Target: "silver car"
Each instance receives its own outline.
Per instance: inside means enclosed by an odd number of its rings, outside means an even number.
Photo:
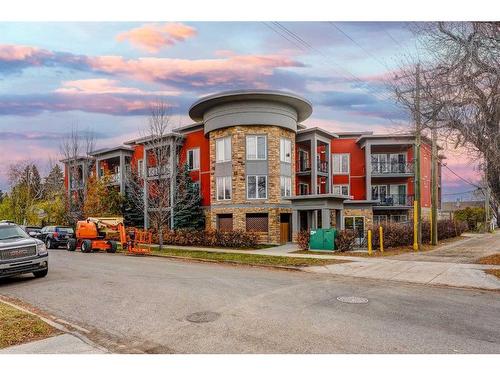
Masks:
[[[48,252],[45,245],[42,241],[31,237],[19,226],[11,222],[0,222],[0,278],[27,273],[33,273],[36,278],[46,277],[48,271]]]

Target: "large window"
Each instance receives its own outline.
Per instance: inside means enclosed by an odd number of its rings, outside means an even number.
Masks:
[[[246,156],[247,160],[265,160],[267,154],[266,135],[254,135],[252,136],[246,136]]]
[[[231,176],[227,176],[225,177],[217,177],[216,182],[217,200],[230,200],[231,198],[231,193],[232,187]]]
[[[348,196],[349,194],[349,185],[333,185],[333,194],[338,195],[343,195]]]
[[[247,177],[247,199],[263,199],[267,198],[267,176],[259,176],[251,175]]]
[[[348,154],[333,154],[333,173],[336,174],[349,174],[350,172],[349,164],[350,160],[350,155]]]
[[[291,177],[283,176],[281,176],[280,180],[281,196],[284,197],[290,197],[291,195]]]
[[[231,137],[224,137],[226,138],[221,138],[216,140],[216,163],[232,161],[231,160]]]
[[[291,163],[291,152],[292,154],[291,147],[291,140],[285,138],[281,138],[280,141],[280,161],[282,162]]]
[[[188,169],[191,170],[199,170],[200,164],[200,149],[198,148],[194,148],[196,149],[192,149],[188,150],[187,155],[187,159]]]
[[[373,221],[375,225],[378,225],[387,223],[387,215],[373,215]]]
[[[246,214],[246,231],[249,232],[268,232],[268,214],[266,213],[248,213],[250,214]]]
[[[345,216],[344,219],[344,229],[349,230],[353,230],[355,233],[358,244],[359,246],[362,242],[362,240],[365,236],[365,220],[364,216]]]
[[[385,185],[372,185],[372,198],[373,200],[377,200],[383,202],[385,202],[387,195],[387,186]]]
[[[299,183],[299,195],[308,195],[309,193],[309,184],[305,183]]]
[[[373,154],[371,155],[372,167],[372,173],[384,173],[388,172],[388,165],[387,161],[388,159],[387,154]]]

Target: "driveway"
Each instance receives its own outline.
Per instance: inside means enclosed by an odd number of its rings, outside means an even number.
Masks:
[[[128,257],[123,255],[70,253],[63,250],[50,250],[51,269],[46,279],[18,278],[0,282],[0,294],[22,300],[60,318],[89,330],[89,337],[114,352],[185,353],[500,353],[500,294],[496,292],[466,290],[383,281],[246,267],[184,262],[152,257]],[[365,297],[369,303],[351,304],[337,301],[338,296]]]
[[[500,253],[500,230],[490,234],[464,234],[469,238],[457,242],[453,242],[438,249],[425,252],[415,253],[410,253],[402,254],[390,257],[391,259],[400,260],[409,260],[435,262],[462,263],[475,263],[477,259],[497,253]]]

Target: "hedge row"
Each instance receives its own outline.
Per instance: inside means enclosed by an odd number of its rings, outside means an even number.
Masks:
[[[163,244],[169,245],[190,246],[224,247],[231,248],[251,248],[256,247],[257,243],[256,238],[253,234],[238,230],[232,231],[198,230],[178,229],[180,230],[163,230]],[[157,233],[153,233],[153,243],[159,243],[159,239]]]
[[[384,247],[386,248],[404,246],[408,246],[413,244],[413,222],[406,223],[386,223],[382,224],[383,232]],[[449,220],[440,220],[438,223],[438,239],[445,239],[459,236],[468,229],[465,222]],[[431,230],[429,221],[422,221],[422,243],[430,243],[430,234]],[[373,230],[372,243],[374,249],[379,247],[379,230]]]

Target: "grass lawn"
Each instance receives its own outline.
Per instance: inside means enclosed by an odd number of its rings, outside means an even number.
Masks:
[[[54,328],[33,315],[24,312],[0,302],[0,349],[11,346],[25,343],[50,337],[55,335],[59,332]]]
[[[500,265],[500,253],[498,253],[478,259],[476,263],[480,264],[493,265]]]
[[[300,250],[292,253],[305,254],[332,255],[345,256],[368,257],[379,257],[392,256],[406,253],[414,251],[412,246],[403,246],[405,247],[385,248],[383,253],[373,248],[372,256],[368,254],[367,250],[357,251],[337,252],[339,251],[322,251]],[[424,252],[438,249],[440,246],[459,241],[465,239],[466,237],[459,236],[457,237],[446,239],[438,241],[438,246],[433,246],[429,244],[422,244],[422,248],[419,252]]]
[[[276,256],[249,254],[198,251],[179,249],[163,249],[161,252],[153,249],[151,254],[168,257],[179,257],[191,259],[204,260],[219,262],[243,264],[248,265],[271,266],[281,266],[296,267],[315,266],[347,262],[342,260],[306,258],[297,258],[282,256]]]

